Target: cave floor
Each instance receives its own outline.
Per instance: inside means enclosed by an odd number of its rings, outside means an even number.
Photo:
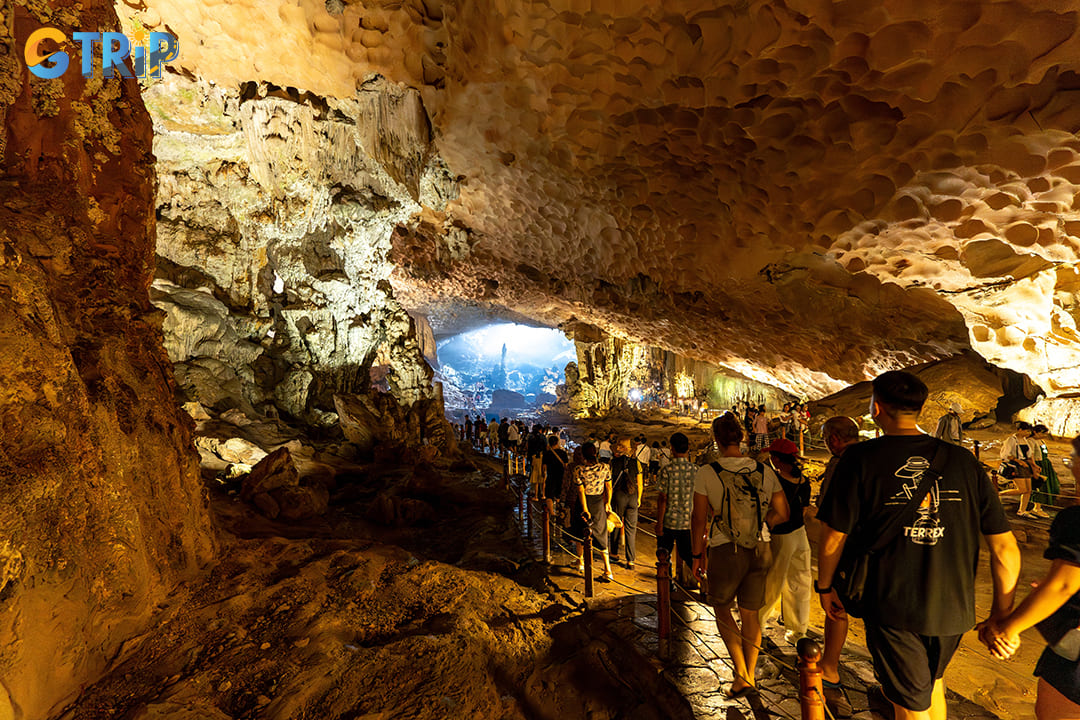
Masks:
[[[656,635],[654,546],[649,519],[638,536],[639,564],[633,571],[615,567],[616,583],[596,586],[596,596],[585,602],[582,578],[557,546],[551,566],[537,562],[538,522],[530,538],[520,531],[515,493],[501,489],[500,461],[474,453],[463,463],[349,465],[340,471],[327,515],[299,524],[268,520],[237,498],[236,484],[222,482],[207,468],[210,509],[221,538],[222,554],[203,581],[178,587],[160,610],[156,625],[123,645],[100,678],[58,716],[64,720],[151,720],[475,718],[682,718],[719,716],[798,717],[791,645],[784,643],[782,627],[769,629],[759,672],[761,703],[726,702],[718,690],[731,679],[709,610],[685,593],[675,592],[677,617],[668,653],[662,660]],[[1034,680],[1029,674],[1041,647],[1029,636],[1017,659],[1003,665],[990,659],[969,634],[947,673],[956,717],[1033,718]],[[872,705],[864,690],[872,678],[858,623],[853,624],[843,671],[855,708],[866,713]],[[1045,523],[1018,526],[1024,552],[1023,588],[1044,572]],[[703,440],[708,428],[685,417],[669,422],[621,423],[616,431],[660,437],[678,427]],[[984,556],[976,600],[981,614],[988,607],[990,591]],[[649,487],[641,513],[654,518],[655,490]],[[821,627],[821,611],[812,605],[811,627]],[[822,452],[809,451],[815,469],[822,465]],[[591,431],[587,423],[571,428],[578,436]],[[810,536],[816,538],[816,523],[809,518]]]
[[[101,676],[55,718],[65,720],[362,720],[473,718],[689,719],[694,716],[687,701],[590,613],[552,586],[542,565],[532,560],[513,518],[514,495],[498,488],[499,473],[465,463],[394,466],[385,463],[350,467],[338,477],[329,512],[314,520],[294,524],[266,519],[238,497],[238,482],[224,483],[207,473],[211,515],[220,534],[221,554],[200,582],[179,586],[161,606],[154,626],[125,642]],[[399,512],[387,517],[386,498],[394,499]],[[404,518],[402,508],[411,508],[417,514]]]
[[[587,602],[597,619],[611,624],[611,632],[627,639],[658,673],[674,684],[692,705],[696,718],[799,718],[797,658],[794,646],[784,640],[785,630],[780,621],[763,628],[763,652],[758,665],[759,698],[726,700],[721,693],[733,679],[726,651],[716,630],[712,608],[701,601],[700,593],[676,585],[672,594],[672,633],[665,649],[657,634],[655,546],[655,538],[639,529],[637,544],[640,560],[632,571],[614,564],[615,584],[595,584],[594,597]],[[1003,664],[992,660],[970,632],[946,673],[950,718],[1033,718],[1034,680],[1024,672],[1022,659]],[[875,687],[876,683],[860,623],[853,621],[842,661],[841,677],[856,715],[859,720],[891,717],[891,709]],[[550,578],[562,592],[576,597],[584,593],[584,578],[575,570],[576,559],[562,547],[554,545]],[[823,613],[815,604],[811,612],[811,636],[820,642]],[[980,587],[980,613],[989,598],[989,589]],[[534,532],[531,545],[539,553],[539,539]]]

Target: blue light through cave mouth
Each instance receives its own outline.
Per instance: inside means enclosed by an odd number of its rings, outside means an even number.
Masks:
[[[522,394],[524,403],[537,406],[545,402],[554,402],[555,386],[565,381],[564,370],[566,364],[576,359],[575,345],[560,330],[500,322],[439,340],[437,351],[443,381],[454,386],[457,392],[447,393],[447,405],[477,409],[489,407],[496,389]]]

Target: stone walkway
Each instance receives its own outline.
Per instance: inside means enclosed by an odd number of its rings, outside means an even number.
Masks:
[[[759,693],[757,698],[730,700],[724,698],[722,692],[732,680],[732,672],[710,608],[678,591],[672,603],[672,630],[670,639],[663,645],[657,636],[656,594],[633,594],[628,590],[624,597],[592,599],[587,603],[594,618],[607,624],[610,632],[629,642],[648,662],[688,700],[696,718],[779,718],[797,720],[801,717],[798,689],[797,659],[794,647],[783,641],[783,627],[767,631],[757,669]],[[869,657],[844,649],[841,676],[858,720],[892,717],[891,709],[880,693],[868,689],[876,686]],[[973,720],[997,717],[977,705],[951,692],[948,697],[950,718]]]
[[[587,606],[592,617],[632,648],[688,701],[696,718],[741,718],[799,720],[801,713],[798,695],[797,659],[795,648],[784,640],[784,627],[766,628],[757,671],[759,694],[756,698],[728,700],[722,694],[732,679],[732,670],[713,618],[712,608],[678,587],[672,593],[672,632],[664,648],[657,633],[655,539],[643,523],[637,539],[639,562],[633,571],[613,564],[615,583],[594,583],[594,598],[584,598],[584,578],[576,571],[576,559],[553,537],[549,578],[568,603]],[[849,642],[842,657],[841,677],[858,720],[892,718],[891,707],[877,688],[870,659],[863,648]],[[949,718],[963,720],[993,719],[999,716],[949,690]],[[540,536],[541,509],[539,503],[533,503],[532,534],[528,540],[538,558],[541,554]],[[594,575],[602,572],[601,560],[596,557]],[[820,635],[811,630],[810,636],[820,641]]]

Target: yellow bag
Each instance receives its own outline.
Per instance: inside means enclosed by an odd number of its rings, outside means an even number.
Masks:
[[[614,511],[609,511],[607,519],[607,532],[610,533],[616,529],[620,529],[623,527],[623,523],[621,519]]]

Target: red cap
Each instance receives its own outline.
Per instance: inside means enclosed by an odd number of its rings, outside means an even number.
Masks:
[[[785,438],[780,438],[773,441],[771,445],[767,449],[768,452],[773,453],[772,452],[789,455],[799,455],[799,447],[793,442]]]

